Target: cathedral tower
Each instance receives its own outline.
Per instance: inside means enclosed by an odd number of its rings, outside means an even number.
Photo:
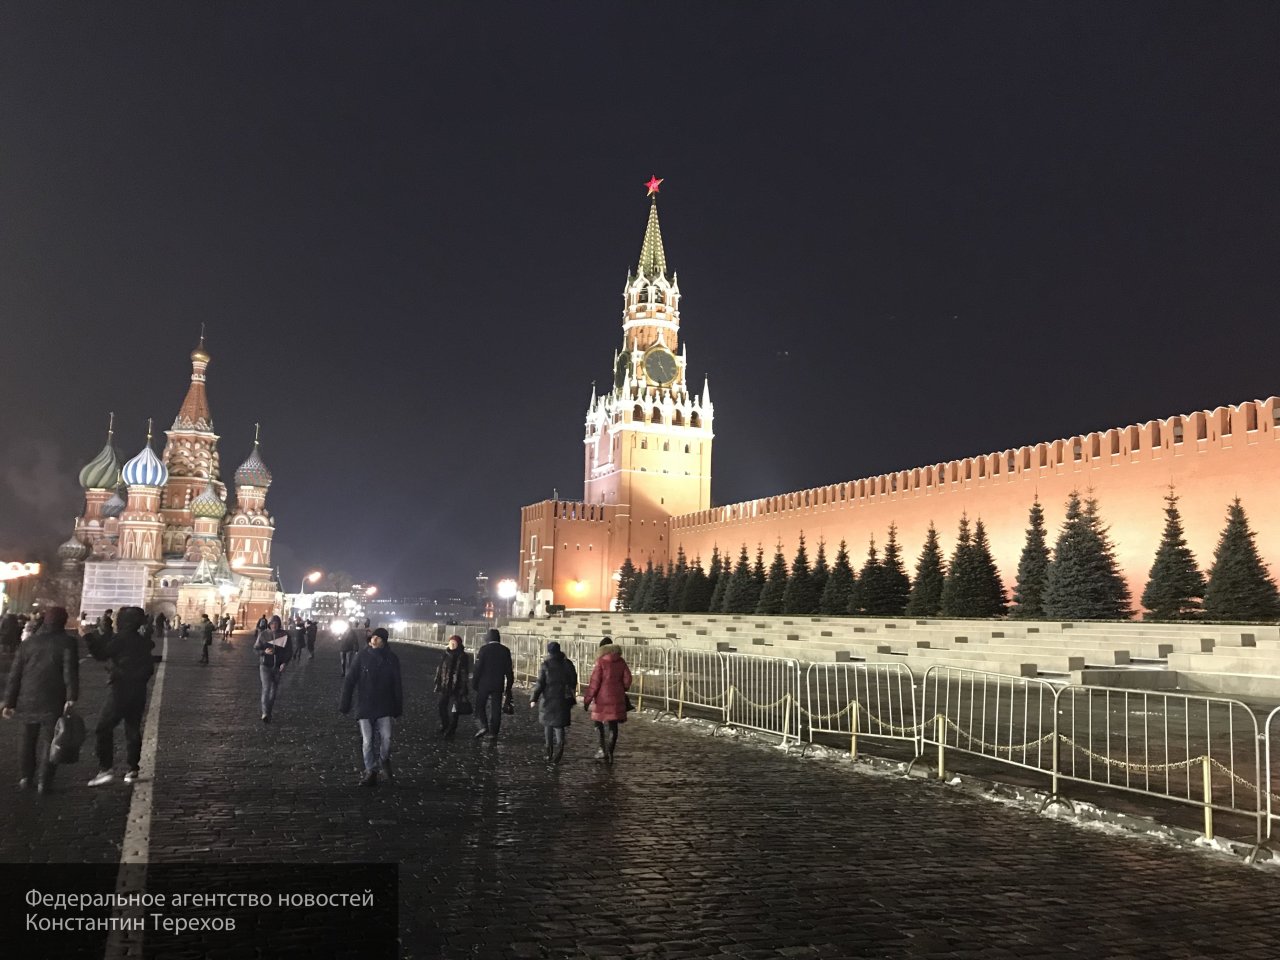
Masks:
[[[260,456],[259,427],[255,424],[255,437],[253,449],[247,459],[235,472],[237,508],[226,519],[227,554],[235,571],[257,580],[270,581],[273,575],[271,557],[274,520],[265,510],[265,498],[272,481],[272,475]]]
[[[676,273],[669,276],[657,210],[658,179],[649,181],[650,207],[637,270],[628,276],[623,291],[622,344],[614,356],[612,390],[591,399],[586,418],[584,503],[617,505],[620,519],[629,518],[628,542],[618,546],[639,565],[648,559],[663,563],[667,558],[669,517],[710,507],[710,493],[713,408],[705,379],[700,392],[692,392],[687,381],[687,353],[680,341],[680,292]]]
[[[218,437],[214,432],[206,391],[206,371],[211,358],[205,349],[203,333],[198,345],[191,355],[192,370],[190,384],[184,401],[170,429],[166,431],[167,441],[161,458],[168,469],[169,481],[164,488],[160,513],[165,525],[163,550],[165,554],[182,556],[186,551],[188,539],[192,536],[194,519],[190,503],[203,492],[211,480],[220,495],[224,490],[218,481],[219,463],[217,448]]]
[[[121,476],[128,489],[128,503],[119,520],[119,558],[125,560],[141,560],[158,569],[161,564],[163,549],[162,542],[165,526],[160,516],[160,504],[162,491],[168,479],[168,470],[152,450],[152,428],[149,420],[146,446],[140,453],[126,463]]]

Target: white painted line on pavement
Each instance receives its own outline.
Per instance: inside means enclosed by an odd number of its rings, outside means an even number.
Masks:
[[[116,893],[145,893],[146,866],[148,859],[156,765],[155,760],[158,747],[160,710],[167,663],[168,637],[167,632],[162,645],[161,660],[155,674],[150,700],[144,720],[144,733],[140,766],[143,775],[132,786],[132,794],[121,851],[120,868],[117,881]],[[113,930],[108,937],[104,960],[120,960],[142,957],[143,930]],[[117,909],[112,916],[133,920],[142,917],[144,910]]]

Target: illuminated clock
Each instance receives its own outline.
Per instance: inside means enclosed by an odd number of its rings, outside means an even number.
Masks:
[[[631,365],[631,356],[630,352],[625,350],[619,355],[615,370],[615,388],[621,388],[625,380]]]
[[[675,380],[678,374],[678,364],[674,355],[668,350],[663,347],[653,347],[645,353],[643,363],[645,372],[649,379],[655,383],[664,386]]]

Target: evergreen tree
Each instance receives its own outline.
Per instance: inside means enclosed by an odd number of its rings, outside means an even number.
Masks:
[[[1249,525],[1238,496],[1229,507],[1228,520],[1217,546],[1204,597],[1204,610],[1206,617],[1216,620],[1271,621],[1280,617],[1280,597],[1275,583],[1258,553],[1254,534]]]
[[[657,613],[662,613],[668,610],[670,599],[670,585],[672,573],[670,566],[655,567],[646,602],[646,612]]]
[[[959,526],[956,545],[945,577],[942,594],[941,615],[945,617],[972,617],[981,616],[981,606],[979,598],[981,594],[983,574],[973,548],[972,536],[967,514],[962,514]]]
[[[873,536],[870,541],[868,555],[854,585],[848,612],[854,614],[871,614],[875,608],[881,604],[884,591],[882,572]]]
[[[1017,569],[1017,581],[1010,616],[1016,619],[1042,619],[1046,616],[1044,606],[1044,592],[1046,587],[1050,561],[1043,507],[1036,496],[1030,509],[1026,538]]]
[[[723,590],[720,586],[720,581],[723,570],[723,562],[717,545],[713,545],[713,553],[707,573],[708,585],[708,601],[702,612],[716,612],[713,602],[718,590],[722,597]]]
[[[628,555],[621,566],[619,573],[617,600],[617,608],[623,611],[630,610],[638,577],[638,573],[629,555]]]
[[[878,616],[899,617],[903,615],[909,598],[911,585],[902,560],[900,546],[897,539],[896,523],[891,523],[879,572],[881,592],[876,609],[868,611]]]
[[[770,615],[782,613],[784,596],[787,584],[788,572],[786,561],[782,553],[781,541],[779,541],[768,575],[757,604],[756,613]]]
[[[1049,568],[1044,595],[1045,616],[1050,619],[1071,620],[1122,619],[1130,617],[1128,588],[1120,574],[1113,547],[1097,512],[1097,501],[1091,498],[1082,506],[1078,492],[1072,491],[1068,499],[1066,515]]]
[[[721,571],[716,579],[709,606],[709,613],[720,613],[725,611],[725,599],[728,587],[734,575],[733,565],[727,552],[721,562]],[[746,554],[744,546],[742,559],[745,563]]]
[[[696,558],[690,566],[686,577],[681,608],[684,612],[697,613],[704,613],[708,610],[712,589],[709,579],[702,566],[700,558]]]
[[[855,582],[845,541],[842,540],[821,596],[819,611],[826,616],[838,616],[848,613],[853,596]]]
[[[931,522],[926,539],[916,566],[916,574],[905,612],[909,617],[928,618],[938,616],[941,609],[945,571],[944,562],[936,529]]]
[[[814,578],[809,565],[804,534],[800,532],[798,549],[791,566],[790,574],[785,584],[781,612],[785,614],[806,615],[817,613],[820,596],[815,587]]]
[[[752,570],[752,578],[757,590],[755,599],[758,603],[760,593],[763,589],[767,579],[763,558],[763,548],[761,544],[758,544],[755,560]]]
[[[973,543],[975,566],[982,574],[979,583],[980,591],[978,595],[980,617],[1003,617],[1006,612],[1007,599],[999,572],[991,553],[990,546],[982,519],[978,518],[975,525]]]
[[[1177,507],[1178,497],[1171,491],[1165,498],[1165,528],[1141,600],[1142,605],[1147,609],[1147,618],[1154,620],[1170,620],[1193,619],[1199,615],[1206,588],[1206,582],[1185,539],[1180,513]]]
[[[684,609],[683,605],[684,591],[689,571],[688,561],[682,544],[678,548],[676,561],[669,574],[667,612],[680,612]]]
[[[630,597],[630,610],[637,612],[647,612],[648,597],[653,578],[653,565],[651,559],[646,562],[645,570],[638,575],[635,586]]]
[[[814,608],[814,612],[820,612],[821,599],[828,579],[830,575],[830,570],[825,551],[825,540],[820,540],[813,568],[813,578],[814,590],[817,601]]]
[[[753,574],[746,546],[744,544],[733,572],[729,580],[723,600],[723,612],[731,614],[745,614],[754,612],[759,595]]]

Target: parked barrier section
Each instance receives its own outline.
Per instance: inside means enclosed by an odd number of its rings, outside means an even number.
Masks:
[[[784,743],[790,739],[799,739],[800,692],[800,668],[798,660],[738,654],[723,654],[726,689],[725,720],[728,725],[781,736]]]
[[[920,734],[914,673],[905,664],[889,663],[841,662],[809,664],[805,672],[803,715],[807,722],[808,738],[813,743],[815,734],[838,734],[849,738],[851,755],[856,756],[858,737],[917,742]]]
[[[687,711],[710,716],[724,723],[726,719],[727,685],[725,675],[724,655],[713,651],[689,650],[677,647],[670,654],[671,669],[668,678],[668,699],[678,716],[683,717]]]

